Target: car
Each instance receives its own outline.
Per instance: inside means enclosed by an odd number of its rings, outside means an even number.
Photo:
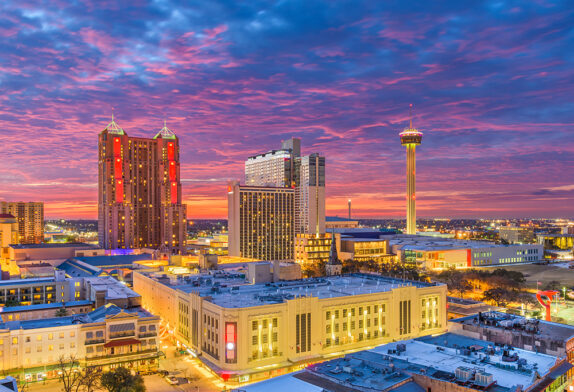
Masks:
[[[171,375],[167,375],[169,376],[165,376],[166,381],[171,385],[178,385],[179,383],[178,379],[175,376]]]
[[[160,375],[164,376],[164,377],[169,375],[169,371],[165,370],[159,370],[157,371]]]

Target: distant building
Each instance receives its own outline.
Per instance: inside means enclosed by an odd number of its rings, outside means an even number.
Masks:
[[[184,251],[187,228],[186,205],[182,203],[182,190],[180,178],[180,158],[179,141],[176,135],[164,125],[153,139],[134,137],[128,137],[124,130],[117,125],[113,119],[99,135],[99,165],[98,238],[101,247],[107,249],[145,248],[158,249],[176,254]]]
[[[566,260],[570,260],[574,259],[574,234],[539,234],[537,237],[537,243],[544,247],[544,256],[547,258],[553,258]]]
[[[480,267],[498,265],[510,265],[520,263],[531,263],[540,261],[544,255],[542,245],[530,244],[499,245],[492,242],[449,239],[424,236],[395,235],[388,237],[392,253],[397,254],[401,261],[409,263],[415,263],[430,269],[440,269],[452,267],[459,268]]]
[[[293,259],[294,253],[294,190],[289,188],[253,186],[240,186],[238,181],[229,183],[228,190],[228,204],[229,256],[237,256],[262,260],[282,260]]]
[[[530,227],[503,226],[499,228],[499,234],[500,238],[504,240],[510,244],[529,244],[535,241],[534,229]]]
[[[16,218],[10,214],[0,214],[0,266],[2,271],[9,276],[11,274],[15,275],[18,271],[11,269],[10,257],[10,245],[18,242],[18,226]]]
[[[334,217],[326,217],[326,229],[329,230],[335,228],[358,228],[359,226],[359,221],[346,218]]]
[[[10,214],[16,218],[18,226],[18,239],[16,244],[37,244],[43,242],[44,238],[44,206],[43,202],[12,202],[0,201],[0,214]]]
[[[455,297],[447,297],[448,305],[448,318],[449,320],[468,316],[477,314],[480,312],[487,312],[500,309],[494,306],[482,302],[468,299]]]
[[[299,369],[307,364],[324,360],[329,357],[398,340],[443,332],[446,328],[446,286],[365,274],[358,274],[260,284],[246,284],[243,275],[221,273],[168,277],[161,273],[141,272],[134,272],[134,288],[142,297],[143,306],[160,316],[184,348],[193,351],[200,359],[223,379],[244,382],[270,377],[269,368],[276,374]]]
[[[0,358],[0,370],[3,374],[14,376],[27,381],[39,381],[58,377],[58,362],[61,357],[68,359],[72,356],[78,361],[81,367],[92,366],[105,370],[121,365],[134,371],[146,372],[156,370],[158,366],[159,350],[159,318],[140,308],[126,310],[110,304],[84,314],[36,320],[14,321],[0,323],[0,350],[3,354]]]
[[[274,261],[272,262],[255,262],[247,264],[247,280],[249,283],[256,284],[285,281],[298,280],[302,278],[300,265],[294,263],[290,263],[278,261]]]

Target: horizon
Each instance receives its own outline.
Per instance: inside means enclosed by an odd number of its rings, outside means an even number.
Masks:
[[[0,7],[6,16],[0,27],[0,85],[4,90],[0,115],[0,131],[5,147],[0,168],[0,201],[44,201],[46,216],[58,219],[93,219],[97,217],[97,138],[112,116],[129,136],[153,137],[165,121],[180,139],[183,195],[190,216],[200,219],[227,219],[226,183],[242,177],[244,161],[252,155],[280,148],[281,140],[300,136],[303,154],[318,152],[326,157],[326,215],[346,216],[348,198],[353,200],[353,215],[368,219],[405,219],[405,152],[398,135],[409,123],[409,103],[414,105],[414,126],[424,133],[422,144],[417,147],[417,217],[451,217],[455,219],[513,219],[574,217],[574,118],[574,54],[574,10],[565,0],[549,4],[535,1],[513,4],[486,2],[470,7],[454,1],[437,4],[346,2],[215,3],[203,8],[159,2],[151,4],[66,4],[50,8],[23,1],[7,1]]]

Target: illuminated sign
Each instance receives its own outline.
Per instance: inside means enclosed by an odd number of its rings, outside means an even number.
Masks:
[[[225,355],[226,363],[237,363],[237,349],[236,345],[237,335],[237,322],[225,322]]]

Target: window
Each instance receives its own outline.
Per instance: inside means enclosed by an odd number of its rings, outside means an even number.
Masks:
[[[64,338],[64,333],[62,332],[59,333],[59,337],[60,339]]]
[[[93,337],[93,332],[87,332],[86,335],[86,339],[92,339]]]
[[[13,337],[12,340],[12,344],[16,345],[17,343],[18,345],[18,339],[17,337]]]
[[[72,349],[75,348],[75,342],[71,342],[70,344],[70,348]]]
[[[75,331],[71,331],[70,333],[70,337],[73,337],[71,338],[75,337]]]
[[[41,335],[37,335],[37,341],[42,341],[42,336]]]
[[[53,345],[49,345],[48,348],[49,351],[53,351]]]
[[[53,340],[53,333],[50,333],[48,336],[48,340]]]

